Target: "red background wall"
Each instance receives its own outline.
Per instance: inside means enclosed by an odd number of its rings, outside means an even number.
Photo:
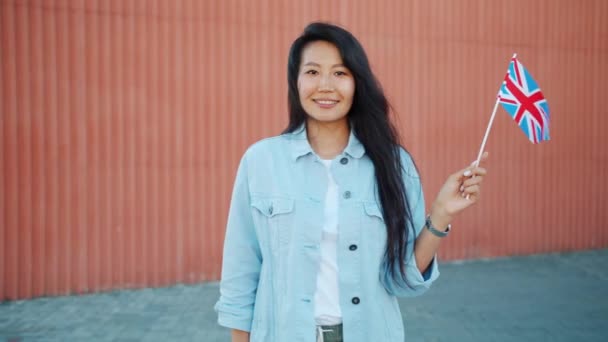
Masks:
[[[60,1],[0,1],[0,181],[0,300],[219,279],[222,244],[230,193],[238,161],[247,146],[260,138],[279,133],[286,124],[286,58],[291,42],[311,20],[327,20],[344,25],[361,40],[396,112],[404,141],[420,167],[429,204],[447,174],[474,160],[510,57],[515,51],[536,78],[549,102],[552,116],[551,141],[533,147],[501,108],[486,148],[491,152],[483,201],[456,220],[453,232],[440,251],[443,260],[450,260],[608,247],[607,213],[608,127],[605,96],[608,73],[608,2],[599,0],[486,1],[482,0],[336,1],[170,1],[166,0]]]

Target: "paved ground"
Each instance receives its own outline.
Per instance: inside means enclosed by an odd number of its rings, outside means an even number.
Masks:
[[[493,260],[443,264],[439,280],[427,294],[421,297],[401,301],[409,341],[608,341],[608,249],[581,253],[544,255]],[[177,286],[169,288],[120,291],[93,295],[35,299],[27,301],[7,302],[0,304],[0,341],[218,341],[228,341],[228,331],[216,325],[212,307],[218,297],[218,284],[214,283],[195,286]]]

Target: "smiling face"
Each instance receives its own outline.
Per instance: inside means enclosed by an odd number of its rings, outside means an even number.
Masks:
[[[324,122],[346,121],[347,115],[351,107],[355,90],[355,81],[352,74],[344,65],[339,51],[334,44],[324,41],[315,41],[306,45],[302,50],[301,61],[297,83],[300,102],[303,108],[309,116],[309,120]]]

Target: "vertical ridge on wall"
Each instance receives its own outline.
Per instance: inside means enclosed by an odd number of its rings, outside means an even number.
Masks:
[[[31,201],[32,211],[32,282],[31,296],[41,296],[44,292],[44,259],[45,247],[44,243],[46,234],[43,228],[45,224],[44,206],[45,188],[44,183],[46,179],[43,172],[43,158],[44,141],[46,134],[46,129],[43,124],[43,92],[42,88],[44,83],[43,77],[42,36],[42,8],[32,8],[29,17],[29,29],[32,35],[28,42],[30,44],[32,75],[30,79],[31,87],[31,114],[33,118],[32,123],[32,181],[32,197]]]
[[[204,146],[208,146],[207,138],[208,134],[200,134],[199,128],[206,126],[205,121],[208,115],[203,116],[199,113],[209,113],[203,98],[206,97],[206,81],[207,73],[203,73],[205,77],[191,77],[192,93],[191,91],[192,105],[192,113],[193,123],[191,132],[193,141],[192,151],[193,165],[192,175],[193,179],[193,190],[190,192],[192,200],[191,206],[193,221],[190,228],[192,233],[189,250],[192,254],[192,264],[191,275],[187,280],[193,282],[198,280],[197,275],[201,274],[199,265],[204,259],[205,252],[207,251],[204,238],[206,234],[199,233],[207,229],[203,224],[207,219],[208,215],[206,211],[209,206],[202,206],[199,198],[208,193],[205,188],[206,184],[202,178],[204,167],[205,167],[202,150]],[[192,46],[192,65],[200,65],[203,70],[208,61],[204,56],[204,50],[205,48],[203,44],[206,40],[206,30],[204,18],[204,3],[193,0],[193,7],[191,13],[197,18],[202,18],[193,22],[191,42]]]
[[[218,57],[219,50],[218,43],[219,30],[221,30],[220,23],[218,4],[217,2],[205,2],[204,12],[209,13],[209,20],[206,24],[204,30],[206,40],[201,42],[201,47],[206,47],[203,50],[203,59],[207,61],[205,71],[205,84],[202,101],[207,103],[205,113],[208,113],[207,118],[203,127],[215,127],[207,132],[208,136],[205,142],[205,146],[209,146],[208,150],[203,147],[200,152],[207,155],[202,157],[205,162],[205,167],[203,170],[208,177],[202,181],[207,184],[205,194],[213,196],[215,200],[208,201],[207,206],[201,203],[199,207],[206,207],[206,214],[203,218],[208,233],[203,244],[205,251],[210,254],[214,252],[213,241],[215,231],[210,225],[211,222],[217,222],[218,217],[217,213],[219,209],[217,205],[219,194],[218,181],[213,171],[216,166],[217,156],[217,149],[219,125],[218,120],[222,115],[215,91],[219,86],[219,81],[222,76],[218,67],[221,61]]]
[[[149,75],[147,71],[148,52],[151,48],[145,35],[150,35],[149,29],[149,8],[144,0],[136,1],[135,10],[136,25],[135,32],[135,42],[137,51],[135,55],[135,76],[137,89],[134,106],[146,114],[137,118],[135,158],[135,200],[139,209],[135,215],[135,232],[136,238],[134,247],[136,255],[135,269],[136,271],[135,284],[145,284],[150,283],[150,277],[148,273],[150,256],[150,219],[151,213],[148,207],[150,190],[147,186],[150,175],[150,161],[148,153],[149,144],[147,140],[150,136],[150,111],[152,102],[147,100],[149,96]]]
[[[6,143],[4,130],[6,126],[4,113],[8,112],[4,106],[6,102],[5,89],[5,73],[4,66],[8,64],[4,51],[7,49],[0,49],[0,112],[4,115],[0,115],[0,142],[2,142],[2,148],[0,148],[0,176],[0,261],[0,293],[5,294],[5,268],[6,270],[5,263],[7,259],[7,255],[5,255],[6,248],[7,234],[6,229],[7,223],[6,219],[7,215],[5,211],[6,206],[5,193],[6,186],[5,182],[8,178],[4,170],[5,146]],[[0,11],[0,42],[6,42],[5,35],[6,29],[2,23],[4,19],[3,13],[9,11]]]
[[[30,52],[28,48],[29,34],[27,24],[28,8],[24,6],[16,8],[15,38],[16,68],[20,71],[16,76],[16,108],[17,114],[16,141],[19,151],[17,155],[18,173],[17,177],[18,205],[18,219],[20,228],[18,234],[19,240],[18,247],[18,279],[19,285],[18,292],[19,296],[31,296],[32,280],[32,238],[31,201],[32,197],[31,182],[32,140],[31,129],[32,119],[29,99],[31,95],[29,81],[31,77],[30,64]]]
[[[148,70],[150,77],[149,83],[152,91],[148,98],[152,100],[150,104],[150,113],[149,117],[151,128],[150,126],[151,142],[149,145],[148,153],[150,160],[150,180],[147,187],[151,189],[150,204],[151,222],[150,226],[151,244],[150,269],[153,270],[150,283],[156,286],[160,285],[159,239],[160,221],[159,192],[159,173],[160,163],[157,152],[160,150],[159,123],[159,116],[161,85],[159,68],[160,62],[160,50],[159,46],[160,24],[160,19],[159,0],[152,1],[152,9],[150,13],[150,24],[151,30],[149,56],[150,70]]]
[[[43,69],[45,70],[44,99],[43,107],[44,111],[41,115],[46,136],[44,152],[44,183],[46,192],[44,197],[45,211],[44,229],[45,233],[44,274],[45,283],[42,294],[54,294],[59,293],[58,274],[58,250],[57,246],[59,242],[58,221],[59,202],[58,197],[59,189],[58,185],[59,169],[57,154],[58,139],[57,104],[57,55],[55,12],[42,10],[42,14],[44,34],[42,38],[43,44],[42,49],[46,52],[43,63]]]
[[[178,94],[181,94],[181,111],[183,111],[183,118],[180,122],[180,126],[183,133],[178,132],[178,135],[182,137],[183,158],[181,163],[186,171],[183,177],[181,184],[178,184],[178,189],[180,189],[181,201],[178,205],[179,211],[177,217],[182,219],[180,225],[182,229],[179,245],[177,251],[180,264],[178,278],[188,281],[192,281],[191,274],[191,252],[196,246],[190,244],[192,220],[191,205],[194,199],[193,192],[186,189],[193,189],[192,178],[192,142],[193,132],[189,129],[193,126],[186,123],[193,122],[191,101],[192,97],[191,79],[186,77],[187,70],[185,66],[192,65],[192,46],[191,42],[194,19],[185,22],[179,35],[183,37],[181,43],[183,48],[177,48],[183,52],[184,63],[180,63],[181,90],[178,90]],[[191,1],[185,1],[182,8],[182,12],[184,16],[193,14]]]
[[[0,51],[2,55],[3,95],[2,107],[3,137],[3,180],[4,215],[3,228],[3,264],[4,273],[2,285],[5,297],[18,298],[17,254],[18,230],[19,225],[17,211],[18,192],[16,188],[18,171],[17,154],[17,145],[15,132],[17,124],[16,94],[16,54],[8,51],[15,51],[15,7],[4,6],[0,23],[2,27],[2,47]]]
[[[91,16],[84,24],[84,50],[88,52],[88,60],[84,73],[85,84],[91,84],[85,90],[84,97],[86,101],[83,112],[87,114],[86,127],[86,147],[87,163],[85,170],[86,184],[88,184],[87,199],[85,214],[85,222],[87,233],[86,245],[87,257],[85,269],[86,277],[86,283],[83,287],[90,291],[99,291],[99,271],[100,255],[98,245],[100,238],[100,228],[96,213],[98,209],[100,172],[99,167],[99,151],[95,142],[99,141],[100,113],[100,104],[99,99],[96,95],[100,88],[99,84],[98,73],[100,62],[99,53],[99,16]],[[95,11],[97,7],[97,1],[87,1],[85,5],[85,13]]]
[[[565,0],[490,2],[479,0],[338,1],[324,2],[153,0],[36,1],[0,1],[0,290],[1,300],[212,280],[220,277],[223,239],[234,177],[241,157],[248,146],[262,138],[278,134],[287,125],[286,66],[289,45],[309,21],[323,20],[346,26],[361,40],[375,72],[394,108],[403,141],[417,161],[429,206],[446,176],[470,163],[477,154],[499,86],[512,53],[516,51],[542,88],[552,110],[551,141],[533,147],[508,115],[499,108],[486,149],[492,153],[485,164],[489,169],[482,202],[456,219],[454,233],[441,248],[441,258],[447,260],[608,247],[608,234],[605,229],[608,158],[605,134],[608,124],[603,105],[604,81],[608,75],[608,2],[597,0],[576,3]]]
[[[212,66],[219,71],[212,80],[211,96],[217,99],[216,103],[217,107],[211,114],[217,117],[216,125],[218,133],[213,141],[215,145],[213,149],[215,153],[214,157],[210,161],[212,166],[210,174],[215,186],[213,192],[217,204],[213,212],[214,218],[212,222],[216,222],[220,219],[218,213],[222,211],[224,203],[227,197],[227,192],[221,190],[225,188],[226,172],[217,172],[220,170],[225,170],[225,162],[229,156],[224,154],[227,141],[227,133],[230,128],[227,124],[227,119],[230,115],[228,104],[231,92],[230,86],[227,81],[234,66],[229,59],[229,51],[226,45],[228,44],[228,27],[232,26],[229,21],[228,14],[227,1],[218,2],[215,13],[217,20],[214,31],[217,39],[212,47],[215,51],[215,64]],[[215,244],[209,242],[209,249],[213,254],[217,250]],[[214,237],[216,230],[212,230],[211,237]],[[219,66],[223,64],[227,65],[224,69]],[[225,94],[229,96],[216,96],[219,94]]]

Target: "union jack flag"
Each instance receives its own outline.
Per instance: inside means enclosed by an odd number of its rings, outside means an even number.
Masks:
[[[547,102],[539,87],[530,74],[519,61],[515,54],[511,60],[507,73],[498,95],[499,101],[503,107],[516,122],[524,132],[531,142],[535,144],[549,139],[549,125],[550,115]]]

